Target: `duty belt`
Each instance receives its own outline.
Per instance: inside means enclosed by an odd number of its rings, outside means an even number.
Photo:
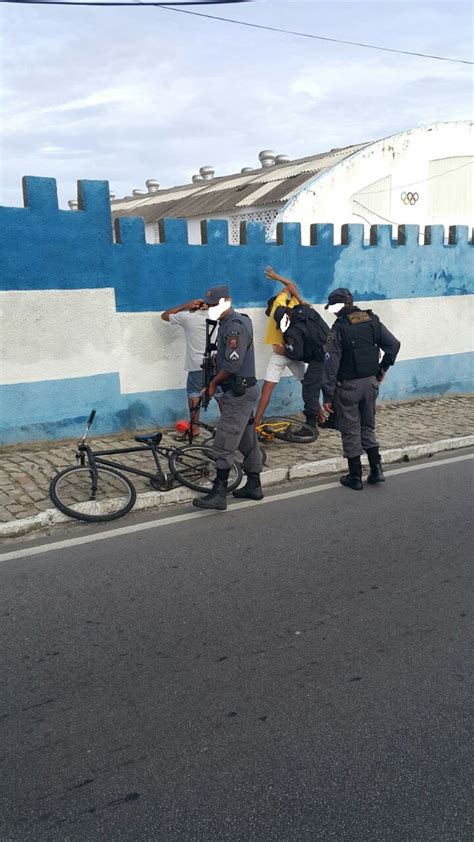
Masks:
[[[242,383],[245,388],[249,388],[257,384],[257,377],[247,377],[242,379]],[[227,391],[231,390],[232,386],[230,383],[223,382],[221,385],[223,392],[227,392]]]

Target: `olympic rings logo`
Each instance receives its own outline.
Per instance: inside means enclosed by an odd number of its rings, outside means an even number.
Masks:
[[[406,205],[413,205],[417,202],[419,198],[419,194],[416,192],[401,192],[401,198],[402,202]]]

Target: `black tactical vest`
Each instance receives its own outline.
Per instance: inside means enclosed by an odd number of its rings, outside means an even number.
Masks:
[[[378,317],[370,310],[364,311],[354,307],[354,309],[340,317],[337,322],[338,331],[342,338],[342,354],[338,374],[338,380],[349,380],[377,375],[379,368],[379,355],[380,323]]]

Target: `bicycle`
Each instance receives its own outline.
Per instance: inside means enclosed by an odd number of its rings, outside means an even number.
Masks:
[[[49,492],[53,504],[62,512],[70,517],[88,522],[101,522],[114,520],[127,514],[133,507],[136,501],[136,490],[131,480],[121,471],[148,478],[154,490],[169,491],[176,481],[196,492],[205,493],[211,489],[215,474],[215,466],[210,448],[205,445],[187,445],[180,447],[161,445],[162,432],[135,436],[135,441],[141,446],[95,451],[85,442],[97,411],[92,410],[86,424],[84,435],[79,443],[76,458],[79,464],[60,471],[51,480]],[[156,469],[153,473],[104,457],[147,452],[152,454]],[[237,488],[242,480],[242,466],[236,461],[229,472],[228,492]],[[170,475],[164,472],[160,464],[159,455],[168,460]]]
[[[306,423],[296,418],[288,417],[272,417],[265,421],[257,427],[257,433],[260,441],[271,443],[276,439],[287,442],[294,443],[310,443],[315,441],[318,437],[319,433],[318,429],[312,427]]]

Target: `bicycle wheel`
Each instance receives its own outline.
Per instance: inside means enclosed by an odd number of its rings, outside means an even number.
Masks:
[[[270,431],[275,424],[274,435],[278,440],[294,443],[310,443],[315,441],[319,435],[319,430],[310,426],[306,423],[298,419],[289,417],[274,417],[263,423],[263,427],[267,425]]]
[[[122,516],[132,509],[136,500],[136,491],[129,479],[113,469],[106,467],[96,467],[97,488],[93,490],[94,471],[88,466],[75,466],[66,469],[57,474],[52,480],[50,486],[50,497],[54,505],[62,512],[70,517],[87,522],[100,522],[113,520]]]
[[[216,475],[216,470],[211,448],[201,445],[189,445],[171,452],[169,459],[169,468],[174,477],[182,484],[195,491],[206,492],[210,490]],[[235,461],[230,470],[227,488],[229,492],[237,488],[242,478],[242,469],[239,463]]]

